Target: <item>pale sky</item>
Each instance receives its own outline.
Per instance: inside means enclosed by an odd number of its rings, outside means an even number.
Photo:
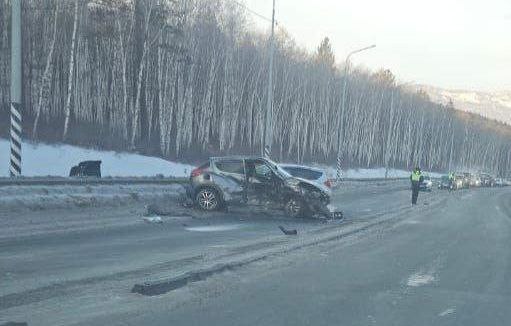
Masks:
[[[391,69],[401,82],[414,82],[455,89],[488,90],[511,90],[511,0],[311,0],[276,0],[276,18],[294,38],[298,44],[312,51],[317,47],[323,37],[328,36],[331,40],[338,62],[344,61],[345,56],[352,50],[376,43],[376,48],[357,55],[353,59],[354,65],[363,65],[375,70],[381,67]],[[248,7],[271,18],[271,0],[243,0]],[[269,28],[270,23],[254,16],[253,20],[257,28]]]

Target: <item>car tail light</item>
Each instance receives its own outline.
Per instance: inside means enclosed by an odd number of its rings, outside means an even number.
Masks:
[[[333,184],[331,179],[329,179],[325,181],[324,184],[326,187],[331,188],[332,188]]]
[[[209,162],[206,163],[196,168],[191,171],[191,178],[196,177],[202,174],[208,170],[210,166]]]
[[[191,177],[196,177],[202,174],[204,170],[204,169],[199,167],[194,169],[191,172]]]

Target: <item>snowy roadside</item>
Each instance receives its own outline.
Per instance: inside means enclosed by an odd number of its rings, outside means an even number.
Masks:
[[[90,149],[64,144],[51,144],[24,142],[23,147],[22,174],[26,177],[42,177],[46,176],[65,177],[69,175],[70,168],[81,161],[90,160],[102,160],[102,175],[112,177],[153,177],[159,175],[167,177],[188,177],[194,166],[177,162],[172,162],[156,157],[152,157],[134,153],[128,153]],[[411,172],[397,169],[387,169],[381,168],[365,168],[342,170],[342,179],[347,180],[384,179],[386,176],[391,179],[408,178]],[[0,160],[0,177],[8,177],[9,165],[9,160]],[[335,178],[336,172],[335,167],[319,164],[310,164],[326,171],[331,178]],[[0,152],[9,153],[9,145],[8,140],[0,138]],[[442,174],[425,172],[434,178],[439,178]]]
[[[65,144],[51,144],[24,142],[23,145],[22,174],[27,177],[40,176],[52,176],[65,177],[69,175],[71,167],[82,161],[91,160],[102,160],[102,176],[123,177],[143,177],[161,175],[175,177],[183,177],[188,176],[193,166],[186,164],[171,162],[157,157],[153,157],[132,153],[127,153],[89,149]],[[9,169],[9,159],[0,160],[0,177],[7,177]],[[10,145],[8,140],[0,138],[0,152],[8,154]]]

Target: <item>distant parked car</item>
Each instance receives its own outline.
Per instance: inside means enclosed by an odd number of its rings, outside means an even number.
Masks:
[[[470,187],[480,187],[481,185],[481,178],[476,174],[471,174],[470,177]]]
[[[101,178],[101,161],[83,161],[78,164],[78,165],[71,168],[69,176],[72,177],[94,177]]]
[[[507,180],[503,178],[496,178],[495,181],[495,187],[502,187],[511,186],[511,180]]]
[[[289,164],[279,164],[280,169],[281,168],[294,177],[311,181],[321,186],[324,186],[330,188],[334,187],[335,180],[327,175],[326,171],[316,168],[306,166]]]
[[[496,181],[491,175],[487,173],[483,173],[482,175],[481,173],[481,186],[488,187],[492,187],[496,185]]]
[[[453,189],[456,190],[457,190],[461,189],[466,188],[465,178],[463,174],[456,174],[454,178],[454,185]]]
[[[460,177],[462,178],[462,182],[463,188],[467,188],[467,190],[470,186],[470,184],[471,174],[466,172],[464,173],[462,173]]]
[[[438,185],[438,189],[450,189],[452,185],[451,186],[451,182],[448,176],[442,176],[440,180]]]
[[[422,180],[419,185],[419,190],[422,191],[426,191],[431,192],[433,187],[433,183],[431,177],[429,176],[424,176]]]

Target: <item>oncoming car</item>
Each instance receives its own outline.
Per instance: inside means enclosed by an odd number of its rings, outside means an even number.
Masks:
[[[419,186],[419,190],[431,192],[432,190],[433,185],[432,180],[430,176],[424,176],[422,181],[420,182]]]
[[[275,205],[291,217],[304,217],[318,215],[334,218],[341,218],[343,214],[330,204],[331,192],[327,187],[321,187],[309,180],[293,177],[275,163],[265,158],[257,157],[215,157],[209,159],[206,163],[193,170],[190,177],[190,185],[187,191],[189,196],[197,207],[203,210],[212,211],[220,209],[232,204],[252,204]]]

